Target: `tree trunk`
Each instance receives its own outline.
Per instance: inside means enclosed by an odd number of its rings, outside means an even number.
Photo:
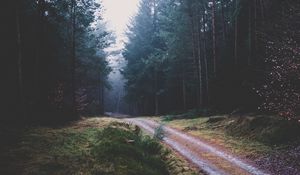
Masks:
[[[159,96],[158,92],[159,94],[158,90],[159,92],[158,85],[158,72],[157,65],[155,65],[154,71],[154,75],[155,81],[154,79],[155,83],[155,92],[154,96],[155,100],[154,98],[155,104],[155,115],[158,115],[159,113]]]
[[[38,0],[38,7],[36,29],[37,29],[36,34],[37,32],[36,38],[37,36],[36,46],[36,50],[35,61],[34,70],[35,74],[34,81],[34,94],[35,107],[39,109],[41,109],[41,106],[44,101],[41,100],[42,96],[42,92],[41,87],[42,83],[41,82],[41,67],[40,62],[41,58],[43,58],[44,48],[43,45],[44,25],[44,21],[45,1],[43,0]]]
[[[257,60],[256,56],[257,44],[257,0],[254,0],[254,22],[253,35],[254,39],[253,44],[253,51],[252,55],[255,60]]]
[[[75,38],[76,32],[76,0],[72,0],[72,20],[71,40],[72,44],[71,49],[71,65],[72,89],[72,109],[73,115],[75,115],[77,114],[76,107],[76,84],[75,80],[76,64],[76,42]]]
[[[157,66],[158,66],[156,62],[154,70],[155,86],[154,103],[155,103],[155,115],[158,115],[159,113],[159,96],[158,92],[159,94],[158,78],[158,70]],[[156,6],[157,8],[157,2],[156,0],[152,0],[153,2],[153,22],[154,34],[158,33],[157,20],[157,11]]]
[[[103,112],[102,107],[103,105],[102,100],[103,96],[102,91],[102,76],[100,72],[99,75],[99,82],[98,93],[99,91],[98,98],[98,103],[99,107],[98,105],[100,113],[101,115]],[[112,110],[111,112],[113,112]]]
[[[224,8],[224,4],[223,3],[225,2],[221,1],[221,9],[222,21],[223,35],[223,41],[225,45],[227,33],[226,22]]]
[[[235,21],[235,34],[234,49],[234,59],[236,66],[238,63],[238,47],[237,49],[238,45],[238,14],[236,14]],[[236,0],[235,7],[236,13],[238,10],[238,0]]]
[[[183,105],[183,109],[184,111],[187,110],[186,99],[186,87],[185,76],[183,72],[182,86],[182,95]]]
[[[203,91],[202,87],[203,83],[202,85],[202,68],[201,51],[202,48],[201,43],[201,30],[199,22],[200,24],[200,13],[199,8],[197,8],[197,12],[198,12],[196,17],[197,21],[196,20],[197,33],[198,38],[197,41],[198,58],[197,64],[198,62],[198,69],[197,67],[198,77],[199,99],[199,107],[202,107],[203,103],[203,94],[202,89]]]
[[[17,62],[18,68],[18,85],[20,104],[20,109],[22,117],[25,117],[25,101],[24,96],[23,81],[22,58],[23,60],[22,54],[22,50],[21,33],[20,24],[19,3],[20,3],[19,0],[17,0],[16,3],[16,24],[17,38],[18,56]]]
[[[197,57],[196,44],[196,36],[195,29],[194,16],[192,10],[192,8],[188,9],[190,10],[191,29],[192,44],[193,50],[193,57],[195,65],[196,71],[197,85],[197,91],[196,89],[197,95],[196,99],[197,103],[197,108],[200,108],[201,101],[200,98],[200,86],[199,88],[200,81],[199,74],[200,76],[199,67],[199,63],[198,63],[199,61]]]
[[[116,112],[119,113],[120,113],[120,109],[121,101],[122,91],[119,91],[118,94],[117,101]]]
[[[253,2],[249,1],[248,10],[248,38],[249,42],[248,45],[249,43],[248,57],[247,64],[250,65],[251,65],[252,57],[252,3]]]
[[[98,105],[99,109],[96,111],[100,111],[99,112],[102,116],[104,113],[104,97],[105,91],[103,78],[101,72],[99,72],[99,95],[98,99],[99,97],[99,105],[98,103],[99,107]],[[113,110],[109,112],[114,112]]]
[[[207,59],[206,44],[206,37],[205,39],[206,33],[206,27],[205,25],[207,21],[206,22],[206,17],[204,13],[203,16],[203,45],[204,49],[203,54],[205,69],[205,79],[206,87],[207,105],[209,105],[209,101],[210,97],[209,92],[209,80],[208,75],[209,77],[208,63]],[[204,10],[205,12],[205,9]]]
[[[101,109],[100,114],[104,114],[105,111],[104,106],[104,85],[102,82],[101,87]]]
[[[264,4],[263,0],[259,0],[260,4],[261,16],[261,20],[263,24],[265,19],[264,8]]]
[[[155,115],[159,115],[159,99],[158,95],[155,95]]]
[[[186,89],[186,80],[185,65],[185,60],[183,59],[180,60],[181,65],[182,77],[181,76],[182,80],[182,100],[183,110],[186,111],[187,109],[187,104]]]
[[[216,19],[215,15],[216,11],[216,0],[212,0],[212,30],[213,46],[213,64],[214,76],[218,75],[217,74],[217,67],[216,52]]]

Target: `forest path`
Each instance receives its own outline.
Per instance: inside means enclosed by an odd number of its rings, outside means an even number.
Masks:
[[[259,175],[263,175],[267,174],[252,165],[246,161],[241,159],[236,156],[230,154],[201,140],[190,135],[167,126],[163,126],[163,131],[165,135],[163,142],[190,162],[195,166],[204,171],[208,174],[219,175],[223,175],[227,174],[234,175],[244,175],[248,174]],[[148,133],[153,135],[155,133],[155,129],[161,125],[154,121],[148,119],[142,118],[128,118],[123,120],[136,125],[140,127]]]

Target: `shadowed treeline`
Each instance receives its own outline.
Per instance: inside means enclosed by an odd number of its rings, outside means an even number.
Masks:
[[[4,60],[9,64],[5,64],[5,75],[7,76],[4,83],[7,89],[3,98],[5,114],[1,119],[24,122],[55,121],[61,121],[79,118],[79,114],[99,114],[103,113],[103,95],[104,89],[107,85],[106,79],[110,69],[105,59],[106,56],[103,50],[111,43],[111,35],[106,30],[103,22],[101,18],[101,5],[93,0],[78,1],[76,0],[51,1],[41,0],[36,1],[26,0],[17,0],[10,4],[10,10],[5,17],[7,22],[7,33],[3,42],[9,48],[4,50],[5,54]]]

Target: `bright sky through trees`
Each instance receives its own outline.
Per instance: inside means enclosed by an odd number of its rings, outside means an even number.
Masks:
[[[116,45],[109,49],[112,50],[116,50],[121,49],[123,48],[123,44],[122,44],[125,38],[125,34],[124,33],[127,28],[127,26],[130,22],[131,17],[134,16],[138,9],[139,0],[101,0],[103,4],[104,8],[104,20],[107,21],[108,26],[107,26],[110,31],[111,29],[114,33],[115,31],[116,39]]]

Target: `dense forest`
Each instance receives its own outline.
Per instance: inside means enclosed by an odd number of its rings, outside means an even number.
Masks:
[[[128,112],[132,114],[162,114],[174,112],[183,112],[193,109],[206,114],[213,112],[255,112],[274,113],[289,118],[298,118],[300,107],[299,77],[300,75],[299,22],[300,3],[292,0],[226,0],[222,1],[214,0],[142,0],[137,14],[132,19],[127,31],[127,40],[123,55],[128,64],[120,70],[126,81],[125,90],[127,103],[130,106]],[[102,17],[103,10],[100,1],[90,0],[77,1],[41,0],[36,1],[22,0],[10,4],[14,10],[7,12],[7,34],[4,41],[6,46],[3,52],[6,56],[5,75],[9,75],[3,83],[6,89],[2,99],[4,103],[3,108],[8,115],[27,120],[31,118],[35,120],[76,119],[80,115],[100,114],[104,112],[104,90],[109,87],[108,76],[111,70],[106,59],[107,54],[104,50],[115,40],[113,34],[107,30]],[[16,119],[13,117],[2,117],[2,119]]]
[[[35,1],[29,0],[18,0],[12,3],[13,10],[7,12],[8,22],[6,39],[4,42],[8,49],[4,50],[8,63],[5,68],[7,77],[4,84],[7,88],[5,94],[2,98],[4,104],[3,108],[10,117],[0,117],[4,119],[27,121],[49,121],[77,119],[79,115],[95,114],[99,114],[103,113],[103,96],[104,88],[108,87],[107,76],[110,71],[104,50],[107,47],[113,42],[113,35],[107,31],[101,16],[102,12],[102,6],[94,0],[84,0],[80,1],[74,0],[39,0]]]
[[[192,109],[197,109],[202,113],[208,113],[212,111],[225,112],[261,112],[281,115],[290,119],[299,117],[300,107],[300,51],[299,44],[300,34],[299,30],[300,8],[300,2],[292,0],[166,0],[141,0],[140,9],[129,28],[127,44],[123,54],[128,63],[122,72],[126,80],[126,98],[131,106],[130,110],[132,114],[160,114],[186,111]]]
[[[1,48],[3,77],[1,95],[0,139],[0,174],[15,175],[70,175],[74,174],[93,175],[220,175],[226,174],[235,175],[247,174],[260,175],[274,174],[299,175],[300,169],[300,0],[11,0],[3,3],[2,18],[3,39]]]

